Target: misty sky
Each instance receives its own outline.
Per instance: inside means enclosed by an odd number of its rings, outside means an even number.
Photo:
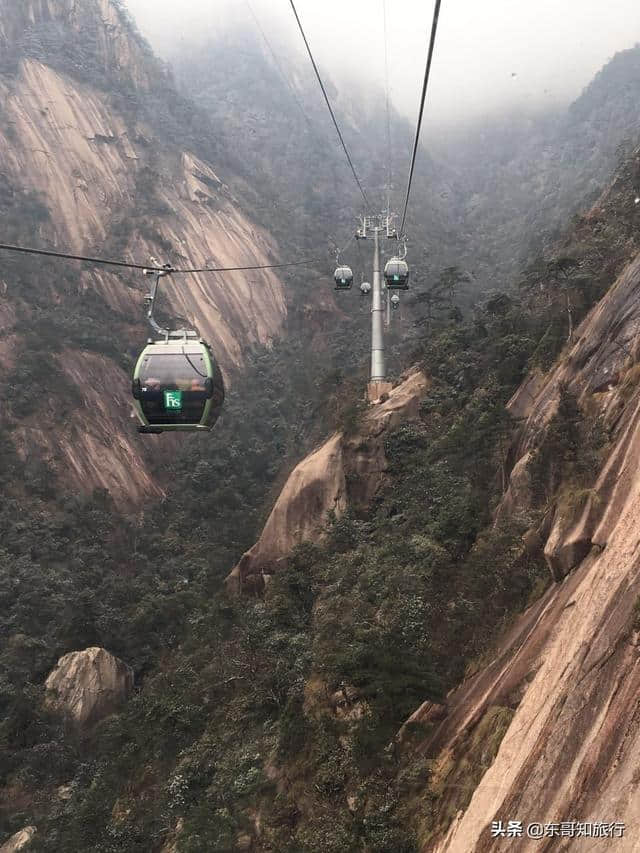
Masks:
[[[565,103],[576,97],[613,53],[640,43],[640,0],[489,0],[443,0],[428,115],[436,124],[493,112],[497,106],[518,106],[527,110]],[[384,81],[384,49],[381,0],[297,0],[296,4],[311,45],[325,71],[342,84],[352,74],[362,81],[370,78],[382,85]],[[245,0],[126,0],[140,28],[161,56],[170,55],[180,43],[188,46],[239,22],[255,32],[255,23]],[[391,96],[396,107],[411,119],[415,117],[425,61],[433,0],[387,0]],[[249,0],[265,31],[275,44],[293,43],[300,50],[300,40],[288,0]]]

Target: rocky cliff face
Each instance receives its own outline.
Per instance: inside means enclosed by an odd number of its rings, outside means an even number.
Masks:
[[[385,432],[416,416],[420,401],[429,389],[429,381],[421,371],[413,371],[388,395],[388,399],[368,411],[356,433],[349,436],[337,432],[319,448],[297,465],[289,477],[272,510],[259,540],[241,559],[228,578],[229,587],[237,590],[244,587],[261,588],[298,544],[319,541],[324,534],[330,512],[338,519],[352,503],[367,504],[379,489],[387,466],[383,445]]]
[[[635,256],[578,329],[574,340],[547,374],[532,374],[512,400],[509,408],[522,421],[512,451],[512,477],[500,513],[509,514],[531,505],[529,466],[540,448],[563,393],[572,393],[584,414],[598,418],[608,436],[593,485],[570,503],[560,497],[551,503],[532,541],[542,547],[555,583],[516,623],[489,665],[449,696],[446,711],[421,747],[425,754],[455,767],[467,757],[474,734],[497,707],[514,714],[494,759],[469,800],[457,800],[462,807],[445,835],[425,841],[424,851],[500,850],[505,840],[491,837],[490,825],[493,820],[551,823],[574,820],[587,823],[620,821],[626,824],[625,838],[616,840],[616,850],[637,850],[639,777],[637,772],[638,726],[638,606],[640,590],[637,519],[640,511],[640,398],[638,358],[640,256]],[[568,849],[572,842],[549,838],[542,842],[523,838],[509,841],[513,850]],[[593,850],[603,842],[584,838],[576,849]]]
[[[3,844],[0,848],[0,853],[15,853],[28,847],[35,836],[37,831],[36,827],[30,826],[16,833]]]
[[[9,0],[2,0],[0,7],[2,14],[0,24],[0,36],[5,42],[5,47],[11,54],[19,47],[24,47],[32,36],[34,28],[42,27],[53,28],[58,24],[68,31],[80,34],[90,32],[96,36],[94,51],[96,61],[105,69],[117,69],[117,73],[124,79],[129,79],[137,85],[149,88],[152,77],[152,68],[147,64],[148,53],[142,40],[132,36],[127,19],[120,4],[111,0],[91,0],[87,3],[76,0],[30,0],[17,4]]]
[[[200,266],[255,266],[279,260],[279,248],[268,234],[253,224],[211,164],[162,133],[162,122],[149,121],[150,109],[165,113],[172,95],[171,81],[133,29],[117,3],[106,0],[80,4],[72,0],[33,0],[20,4],[0,2],[0,41],[16,61],[0,75],[0,176],[9,194],[37,198],[44,211],[35,224],[18,235],[26,244],[147,261],[151,255],[173,263]],[[81,349],[63,347],[64,352],[52,357],[78,390],[81,402],[70,421],[69,441],[60,442],[42,427],[42,415],[20,426],[25,440],[53,462],[53,446],[59,455],[55,468],[71,486],[109,488],[116,498],[136,499],[160,489],[150,481],[147,451],[129,424],[128,373],[107,358],[87,357]],[[220,276],[198,275],[166,280],[164,310],[189,321],[211,342],[226,372],[240,365],[245,344],[268,342],[280,330],[286,311],[282,283],[272,272]],[[141,277],[87,269],[79,273],[76,297],[99,298],[107,309],[104,323],[119,322],[119,329],[106,329],[122,352],[132,350],[146,339],[141,300],[147,285]],[[20,349],[23,331],[15,321],[15,309],[26,307],[11,267],[3,264],[0,312],[11,342],[3,362],[10,370],[13,353]],[[42,286],[50,302],[64,311],[67,300],[57,261],[42,264]],[[78,56],[62,62],[59,51],[77,44]],[[106,389],[98,403],[96,389]],[[99,86],[100,68],[105,77]]]

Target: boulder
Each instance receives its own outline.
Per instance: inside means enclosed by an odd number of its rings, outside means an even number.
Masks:
[[[544,556],[553,578],[556,582],[560,582],[570,572],[579,565],[591,550],[592,544],[590,526],[581,519],[576,523],[571,523],[565,519],[562,513],[558,512],[551,531],[544,548]]]
[[[15,834],[4,843],[0,848],[0,853],[16,853],[26,848],[31,842],[37,831],[36,826],[28,826]]]
[[[115,711],[130,695],[133,687],[134,677],[133,670],[126,664],[102,648],[92,647],[83,651],[71,652],[60,659],[55,670],[48,677],[46,683],[49,706],[66,713],[80,726],[92,725]]]

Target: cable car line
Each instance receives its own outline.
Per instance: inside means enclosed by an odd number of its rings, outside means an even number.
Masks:
[[[385,67],[386,112],[387,134],[387,155],[388,159],[387,180],[387,212],[390,212],[390,196],[392,180],[392,162],[391,158],[392,154],[391,137],[390,110],[389,74],[388,55],[387,11],[386,6],[386,0],[382,0],[384,43]]]
[[[251,4],[250,0],[244,0],[256,25],[271,55],[275,65],[283,81],[289,90],[294,100],[306,121],[310,130],[316,130],[302,103],[298,97],[293,86],[288,78],[285,74],[276,52],[272,46]]]
[[[341,249],[336,246],[335,254],[339,258],[349,247],[355,238],[355,234],[352,234],[347,242]]]
[[[296,266],[307,266],[324,261],[324,258],[315,258],[277,264],[230,267],[211,267],[180,269],[169,266],[159,267],[148,264],[141,264],[94,257],[84,256],[6,244],[0,244],[0,250],[24,254],[79,261],[99,265],[113,266],[121,268],[140,270],[145,271],[178,274],[215,273],[238,271],[253,271],[267,269],[277,269]]]
[[[415,138],[403,212],[399,235],[401,238],[404,234],[404,230],[416,159],[427,91],[430,75],[434,51],[440,10],[441,4],[441,0],[436,0],[435,4],[429,48],[422,92]]]
[[[370,204],[358,176],[341,132],[319,71],[311,50],[305,33],[296,8],[294,0],[289,0],[293,12],[303,39],[311,62],[326,103],[346,157],[356,182],[364,201],[366,210],[370,209]]]
[[[323,262],[327,258],[312,258],[305,260],[274,264],[239,267],[226,267],[214,268],[210,267],[187,269],[170,269],[171,273],[185,274],[208,273],[213,273],[239,271],[254,271],[266,269],[277,269],[298,266],[309,266],[313,264]]]

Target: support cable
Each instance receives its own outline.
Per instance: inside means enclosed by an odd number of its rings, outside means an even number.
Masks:
[[[390,111],[389,69],[388,60],[388,46],[387,17],[386,0],[382,0],[383,18],[384,45],[385,67],[386,112],[387,136],[387,213],[390,213],[390,196],[392,180],[392,155],[391,134]]]
[[[337,248],[336,247],[336,251],[339,258],[349,247],[355,238],[355,234],[352,234],[347,243],[341,249]]]
[[[356,240],[356,246],[359,266],[364,280],[365,270],[365,265],[363,259],[359,240]]]
[[[441,0],[436,0],[435,4],[429,48],[422,92],[416,132],[405,200],[401,224],[399,232],[399,237],[403,236],[413,177],[417,153],[426,97],[435,46],[438,23],[441,4]]]
[[[370,208],[368,199],[357,174],[350,155],[341,132],[319,71],[311,50],[304,30],[297,11],[294,0],[289,0],[292,9],[307,50],[309,57],[329,111],[336,131],[357,185],[363,198],[366,210]]]
[[[267,269],[277,269],[298,266],[310,266],[326,259],[322,258],[315,258],[277,264],[230,267],[212,267],[177,269],[170,266],[161,267],[150,265],[77,255],[0,243],[0,250],[16,253],[57,258],[62,259],[80,261],[98,265],[114,266],[120,268],[176,274],[215,273],[238,271],[251,271]]]
[[[276,52],[269,40],[264,29],[261,24],[253,7],[250,0],[244,0],[256,26],[259,31],[266,46],[270,53],[276,68],[279,73],[281,78],[290,92],[301,113],[305,119],[308,125],[310,130],[317,130],[313,126],[312,122],[296,92],[293,85],[285,74]]]

